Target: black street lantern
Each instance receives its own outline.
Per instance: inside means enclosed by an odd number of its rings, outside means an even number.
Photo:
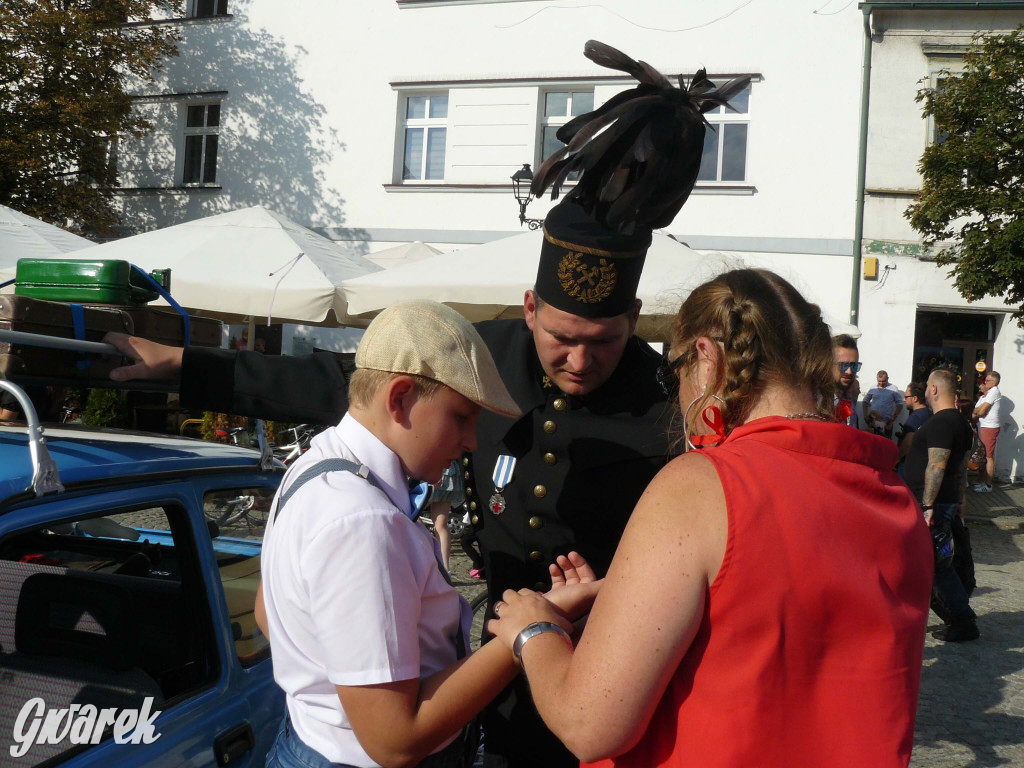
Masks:
[[[525,214],[526,209],[531,200],[530,188],[533,180],[533,175],[530,164],[524,164],[522,168],[514,173],[511,177],[513,188],[513,193],[520,207],[519,219],[521,224],[527,224],[530,230],[538,230],[542,225],[544,220],[528,219]]]

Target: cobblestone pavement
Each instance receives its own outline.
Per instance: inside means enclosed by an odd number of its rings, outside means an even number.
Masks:
[[[932,612],[926,639],[912,766],[919,768],[962,768],[978,766],[1024,766],[1024,487],[1003,485],[991,494],[968,494],[966,517],[970,528],[978,585],[970,601],[978,616],[981,639],[969,643],[947,644],[930,635],[943,625]]]
[[[963,644],[945,643],[931,635],[944,626],[934,613],[930,614],[925,647],[912,768],[972,768],[986,766],[1024,766],[1024,486],[1001,485],[992,494],[968,494],[967,519],[972,539],[978,585],[970,601],[978,616],[981,639]],[[483,590],[483,583],[468,577],[469,561],[456,547],[451,559],[453,583],[469,599]]]

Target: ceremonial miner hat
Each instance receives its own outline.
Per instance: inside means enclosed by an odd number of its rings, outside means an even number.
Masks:
[[[577,316],[596,318],[616,316],[632,309],[653,229],[669,225],[693,189],[700,168],[706,125],[703,113],[723,105],[747,87],[750,78],[738,78],[716,88],[701,69],[686,86],[681,79],[679,88],[649,65],[597,41],[587,41],[583,53],[595,63],[631,74],[640,84],[611,98],[602,106],[563,125],[555,135],[567,145],[549,156],[536,172],[530,191],[539,198],[549,186],[554,200],[570,172],[583,173],[576,185],[547,216],[535,289],[540,300]]]
[[[356,368],[417,375],[442,383],[484,408],[512,418],[519,417],[522,413],[505,386],[487,346],[471,323],[451,308],[433,301],[421,300],[398,303],[384,310],[370,324],[362,336],[355,355]]]

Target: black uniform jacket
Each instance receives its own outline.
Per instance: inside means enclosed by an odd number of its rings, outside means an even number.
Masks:
[[[478,417],[478,450],[464,458],[467,501],[484,560],[492,603],[507,588],[549,589],[551,583],[547,568],[557,555],[576,549],[604,576],[633,507],[652,478],[667,460],[669,419],[666,397],[655,379],[660,358],[642,339],[631,338],[612,377],[594,392],[583,397],[564,395],[545,378],[530,331],[522,319],[482,322],[476,326],[492,352],[506,386],[524,413],[517,421],[485,411]],[[500,455],[516,457],[513,477],[500,492],[505,508],[498,512],[490,502],[497,490],[492,476]]]
[[[523,320],[499,320],[476,324],[491,351],[508,389],[524,412],[517,421],[484,411],[478,420],[478,451],[463,459],[469,508],[484,558],[492,600],[508,588],[549,588],[547,565],[574,548],[587,558],[601,577],[605,574],[628,517],[647,484],[666,461],[669,420],[666,398],[655,378],[659,357],[642,339],[631,338],[611,379],[585,398],[565,395],[546,381],[530,331]],[[349,373],[334,354],[325,352],[293,357],[191,347],[183,355],[181,395],[183,406],[285,421],[336,424],[346,411]],[[499,455],[512,455],[518,460],[511,480],[501,493],[506,507],[499,515],[490,509],[490,499],[496,490],[491,476]]]
[[[187,347],[183,353],[180,394],[182,406],[186,407],[287,422],[333,425],[340,421],[348,406],[348,380],[351,373],[333,353],[322,351],[295,357],[268,355],[256,352]]]

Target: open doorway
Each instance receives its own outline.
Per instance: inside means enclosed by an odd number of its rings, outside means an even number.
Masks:
[[[913,381],[925,381],[931,370],[937,367],[949,367],[956,373],[961,385],[961,399],[972,405],[980,395],[979,385],[984,377],[984,373],[994,367],[993,348],[1000,317],[994,315],[977,313],[919,309],[916,316],[913,368]]]

